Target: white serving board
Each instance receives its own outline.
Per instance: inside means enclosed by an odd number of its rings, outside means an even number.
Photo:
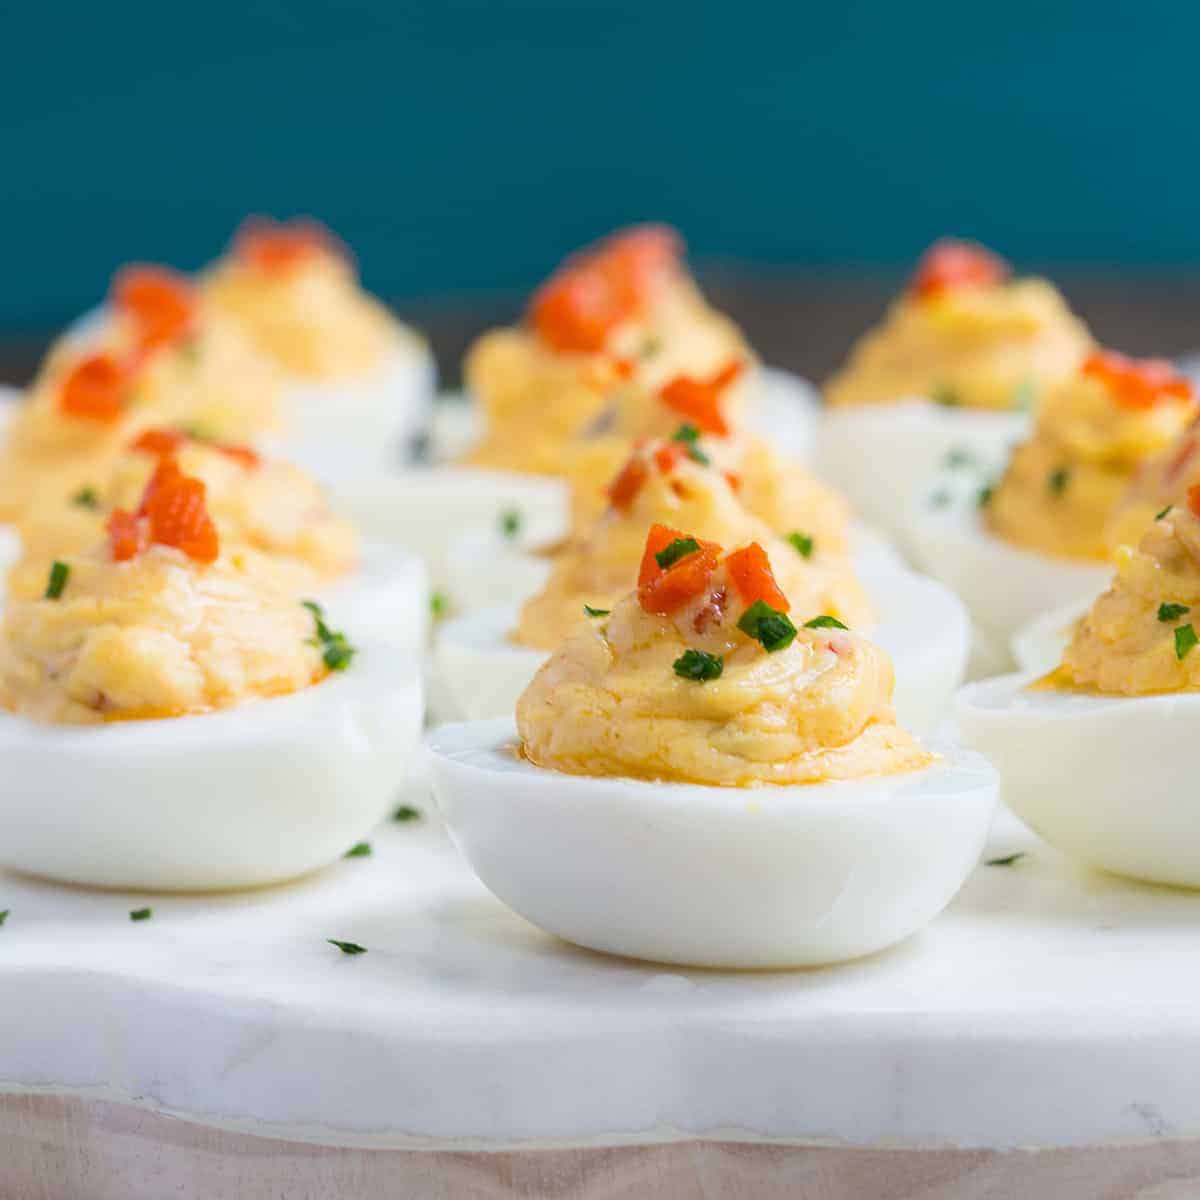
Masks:
[[[836,969],[750,974],[662,969],[580,951],[545,936],[493,900],[465,868],[434,818],[379,829],[373,857],[353,859],[290,887],[221,898],[149,897],[76,890],[0,874],[0,908],[12,911],[0,934],[0,1092],[65,1091],[120,1100],[220,1126],[295,1139],[359,1146],[424,1147],[620,1143],[705,1135],[892,1146],[1076,1145],[1200,1134],[1199,896],[1139,886],[1078,871],[1007,818],[993,836],[992,852],[1029,851],[1014,867],[980,866],[955,904],[928,932],[887,953]],[[358,941],[369,953],[348,958],[325,942],[327,937]],[[154,918],[133,924],[127,911],[149,903]]]

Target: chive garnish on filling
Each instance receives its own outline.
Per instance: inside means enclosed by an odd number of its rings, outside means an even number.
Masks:
[[[71,498],[71,505],[89,509],[98,509],[100,502],[96,489],[90,486],[83,486]]]
[[[826,614],[815,617],[804,623],[804,627],[812,629],[825,628],[834,628],[846,630],[849,627],[834,617]]]
[[[945,460],[945,467],[952,469],[963,468],[974,464],[975,458],[971,451],[967,447],[958,446],[951,449],[947,454]]]
[[[711,461],[707,454],[700,450],[697,444],[702,432],[694,425],[690,423],[684,423],[678,427],[672,436],[671,440],[684,446],[686,453],[691,460],[703,466],[711,466]]]
[[[798,531],[793,531],[787,535],[787,540],[800,555],[805,558],[811,558],[815,545],[814,538]]]
[[[5,923],[10,914],[11,910],[6,909],[4,910],[0,910],[0,927],[2,927]]]
[[[1157,618],[1159,622],[1168,623],[1184,615],[1190,611],[1189,606],[1176,603],[1163,602],[1159,606],[1157,613]]]
[[[655,554],[655,558],[660,568],[666,570],[681,559],[691,554],[698,552],[700,548],[698,541],[694,537],[675,538],[663,549]]]
[[[1173,504],[1169,504],[1156,514],[1154,519],[1157,521],[1165,518],[1172,510]]]
[[[44,595],[46,599],[58,599],[62,594],[68,580],[70,572],[69,565],[57,559],[51,566],[47,584]]]
[[[642,358],[650,358],[659,353],[662,347],[662,339],[655,335],[647,335],[642,344],[640,353]]]
[[[585,603],[583,607],[585,614],[591,618],[597,618],[610,615],[611,611],[610,609],[599,608],[593,607]]]
[[[795,638],[797,630],[787,614],[775,609],[761,600],[757,600],[747,609],[738,622],[738,628],[752,638],[758,641],[769,654],[787,648]]]
[[[692,649],[688,649],[672,664],[676,675],[686,679],[704,682],[719,678],[723,671],[723,657]]]
[[[402,823],[409,822],[421,819],[421,812],[416,808],[406,804],[402,804],[393,811],[392,820],[398,823]]]
[[[979,490],[977,497],[977,506],[984,509],[992,500],[994,493],[994,489],[993,485],[987,485]]]
[[[350,664],[357,649],[350,645],[343,633],[331,630],[326,624],[321,606],[314,601],[306,600],[301,602],[312,614],[314,618],[316,636],[308,641],[322,651],[322,658],[325,665],[331,671],[345,670]]]
[[[1047,486],[1051,493],[1060,497],[1065,491],[1070,479],[1070,471],[1065,467],[1058,467],[1049,474],[1047,481]]]
[[[353,858],[368,857],[372,855],[373,851],[371,843],[363,841],[355,844],[342,856],[347,859]]]
[[[129,919],[134,922],[141,922],[151,919],[154,910],[150,907],[146,907],[129,911]]]
[[[344,954],[349,955],[359,955],[367,952],[364,947],[356,943],[330,938],[326,942],[336,947]]]
[[[433,619],[438,620],[442,619],[449,613],[449,599],[443,592],[435,591],[430,594],[430,612]]]
[[[523,521],[522,515],[518,509],[507,509],[500,516],[500,528],[503,535],[510,540],[516,538],[520,532]]]
[[[946,385],[940,385],[933,390],[932,398],[936,404],[947,407],[957,407],[960,403],[959,397],[954,389]]]
[[[1010,866],[1019,860],[1025,857],[1025,852],[1015,852],[1008,855],[985,860],[985,866]]]
[[[1177,659],[1182,662],[1200,640],[1192,624],[1189,623],[1176,628],[1174,632],[1175,651]]]

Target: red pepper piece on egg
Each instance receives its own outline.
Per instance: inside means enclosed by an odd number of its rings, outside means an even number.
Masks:
[[[722,409],[722,393],[744,371],[744,362],[733,359],[707,380],[699,380],[687,375],[680,375],[671,380],[661,389],[660,396],[665,405],[694,424],[703,432],[724,437],[731,431]]]
[[[123,365],[112,354],[98,353],[83,358],[72,368],[63,381],[58,398],[61,410],[73,417],[105,423],[116,421],[123,413],[129,388],[129,376]]]
[[[1195,397],[1191,383],[1165,359],[1134,359],[1111,350],[1098,350],[1090,353],[1082,365],[1081,372],[1085,377],[1097,380],[1107,388],[1118,404],[1131,409],[1149,409],[1165,401],[1190,403]]]
[[[780,612],[788,612],[791,604],[776,582],[767,554],[759,543],[755,542],[731,553],[725,560],[726,569],[742,603],[747,607],[759,601]]]
[[[974,288],[995,286],[1005,281],[1011,274],[1011,267],[1006,261],[977,243],[945,237],[935,242],[920,259],[910,285],[910,291],[923,299],[961,288]]]
[[[110,289],[111,300],[116,310],[131,319],[135,326],[141,349],[151,349],[170,344],[185,336],[193,324],[196,316],[196,298],[190,282],[180,273],[161,266],[136,264],[122,268],[115,277]]]

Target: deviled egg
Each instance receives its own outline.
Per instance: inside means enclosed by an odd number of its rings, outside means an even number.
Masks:
[[[1186,504],[1173,507],[1152,523],[1137,548],[1121,548],[1112,585],[1077,623],[1058,667],[1048,675],[1021,674],[990,680],[962,689],[955,709],[963,740],[983,752],[1000,769],[1006,802],[1049,843],[1091,865],[1152,882],[1200,887],[1200,838],[1196,837],[1188,768],[1200,722],[1200,641],[1195,622],[1200,604],[1200,490],[1194,487]]]
[[[325,479],[396,469],[406,444],[426,424],[435,386],[435,366],[426,342],[360,287],[350,251],[320,224],[307,218],[281,222],[250,217],[237,232],[230,251],[208,271],[203,284],[205,299],[214,309],[235,320],[284,373],[283,426],[276,450]]]
[[[434,661],[439,678],[460,715],[476,718],[511,714],[517,697],[549,653],[573,629],[605,616],[633,579],[656,569],[644,547],[647,528],[656,554],[672,541],[678,528],[696,529],[698,537],[727,544],[752,541],[762,546],[798,614],[870,630],[896,659],[898,678],[896,704],[904,722],[923,732],[935,727],[962,678],[967,646],[967,619],[960,603],[944,588],[873,554],[863,557],[865,589],[849,558],[798,529],[781,539],[742,506],[731,481],[705,455],[700,463],[689,456],[680,442],[649,442],[637,450],[611,484],[609,509],[586,536],[568,544],[551,559],[534,560],[546,572],[545,585],[519,608],[511,605],[485,609],[444,622],[436,635]],[[883,618],[877,626],[868,592],[873,593]]]
[[[976,244],[948,239],[935,243],[924,255],[907,290],[894,302],[881,326],[867,333],[851,351],[846,365],[825,384],[826,411],[817,434],[814,460],[865,517],[903,540],[908,534],[903,521],[909,501],[956,446],[982,456],[999,456],[1028,430],[1029,416],[1047,387],[1072,374],[1090,348],[1090,335],[1053,286],[1043,279],[1011,279],[1010,265]]]
[[[453,835],[486,887],[549,933],[593,949],[661,962],[735,968],[798,966],[842,961],[888,947],[924,926],[948,903],[979,858],[995,802],[996,775],[980,758],[953,750],[946,759],[930,753],[896,724],[890,702],[892,671],[886,653],[857,635],[816,619],[797,630],[763,548],[752,543],[726,555],[719,547],[685,535],[686,553],[664,567],[646,547],[653,569],[606,615],[575,634],[544,664],[517,704],[515,730],[510,720],[444,727],[432,736],[434,792]]]
[[[259,438],[277,423],[281,377],[234,323],[208,308],[185,277],[161,267],[131,266],[116,274],[106,304],[80,329],[70,331],[53,346],[8,427],[0,454],[0,519],[15,520],[40,488],[54,486],[69,492],[104,472],[138,432],[153,425],[186,425],[216,439],[237,442]]]
[[[334,860],[381,817],[415,755],[422,714],[421,684],[410,656],[337,630],[318,604],[297,598],[259,558],[226,553],[207,507],[205,483],[176,470],[160,473],[138,512],[118,509],[109,516],[105,541],[52,563],[41,595],[9,604],[0,623],[0,741],[7,767],[0,788],[0,810],[6,830],[0,860],[5,867],[76,883],[110,887],[198,890],[253,886],[290,878]]]
[[[929,570],[959,593],[985,632],[1006,643],[1019,627],[1047,610],[1092,600],[1106,586],[1111,568],[1113,519],[1141,466],[1177,439],[1194,417],[1197,408],[1189,383],[1159,361],[1137,362],[1104,350],[1089,355],[1075,372],[1045,392],[1031,436],[1016,447],[998,483],[963,491],[951,474],[970,479],[970,472],[948,470],[917,505],[912,523],[916,553]]]
[[[333,605],[362,637],[388,642],[415,652],[426,644],[429,618],[429,592],[426,571],[417,556],[380,541],[361,542],[355,527],[332,510],[321,488],[298,467],[265,458],[246,445],[208,440],[178,429],[153,428],[142,431],[112,462],[106,474],[100,473],[67,493],[56,479],[38,489],[18,526],[24,552],[8,576],[10,592],[21,599],[38,596],[52,561],[82,552],[101,538],[108,518],[117,508],[139,512],[161,480],[183,474],[202,481],[213,522],[227,551],[244,559],[257,555],[282,586]]]

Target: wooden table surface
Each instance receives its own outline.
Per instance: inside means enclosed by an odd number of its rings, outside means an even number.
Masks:
[[[819,381],[837,366],[854,338],[878,318],[901,280],[897,275],[855,274],[831,270],[749,275],[727,269],[704,272],[704,286],[714,305],[732,315],[741,324],[764,361]],[[1131,274],[1099,269],[1053,273],[1072,305],[1090,325],[1099,341],[1133,354],[1173,356],[1200,349],[1200,271]],[[491,297],[470,301],[396,304],[398,313],[430,336],[446,386],[457,385],[463,351],[486,328],[512,321],[520,313],[521,297]],[[23,384],[31,377],[54,331],[0,335],[0,383]]]

